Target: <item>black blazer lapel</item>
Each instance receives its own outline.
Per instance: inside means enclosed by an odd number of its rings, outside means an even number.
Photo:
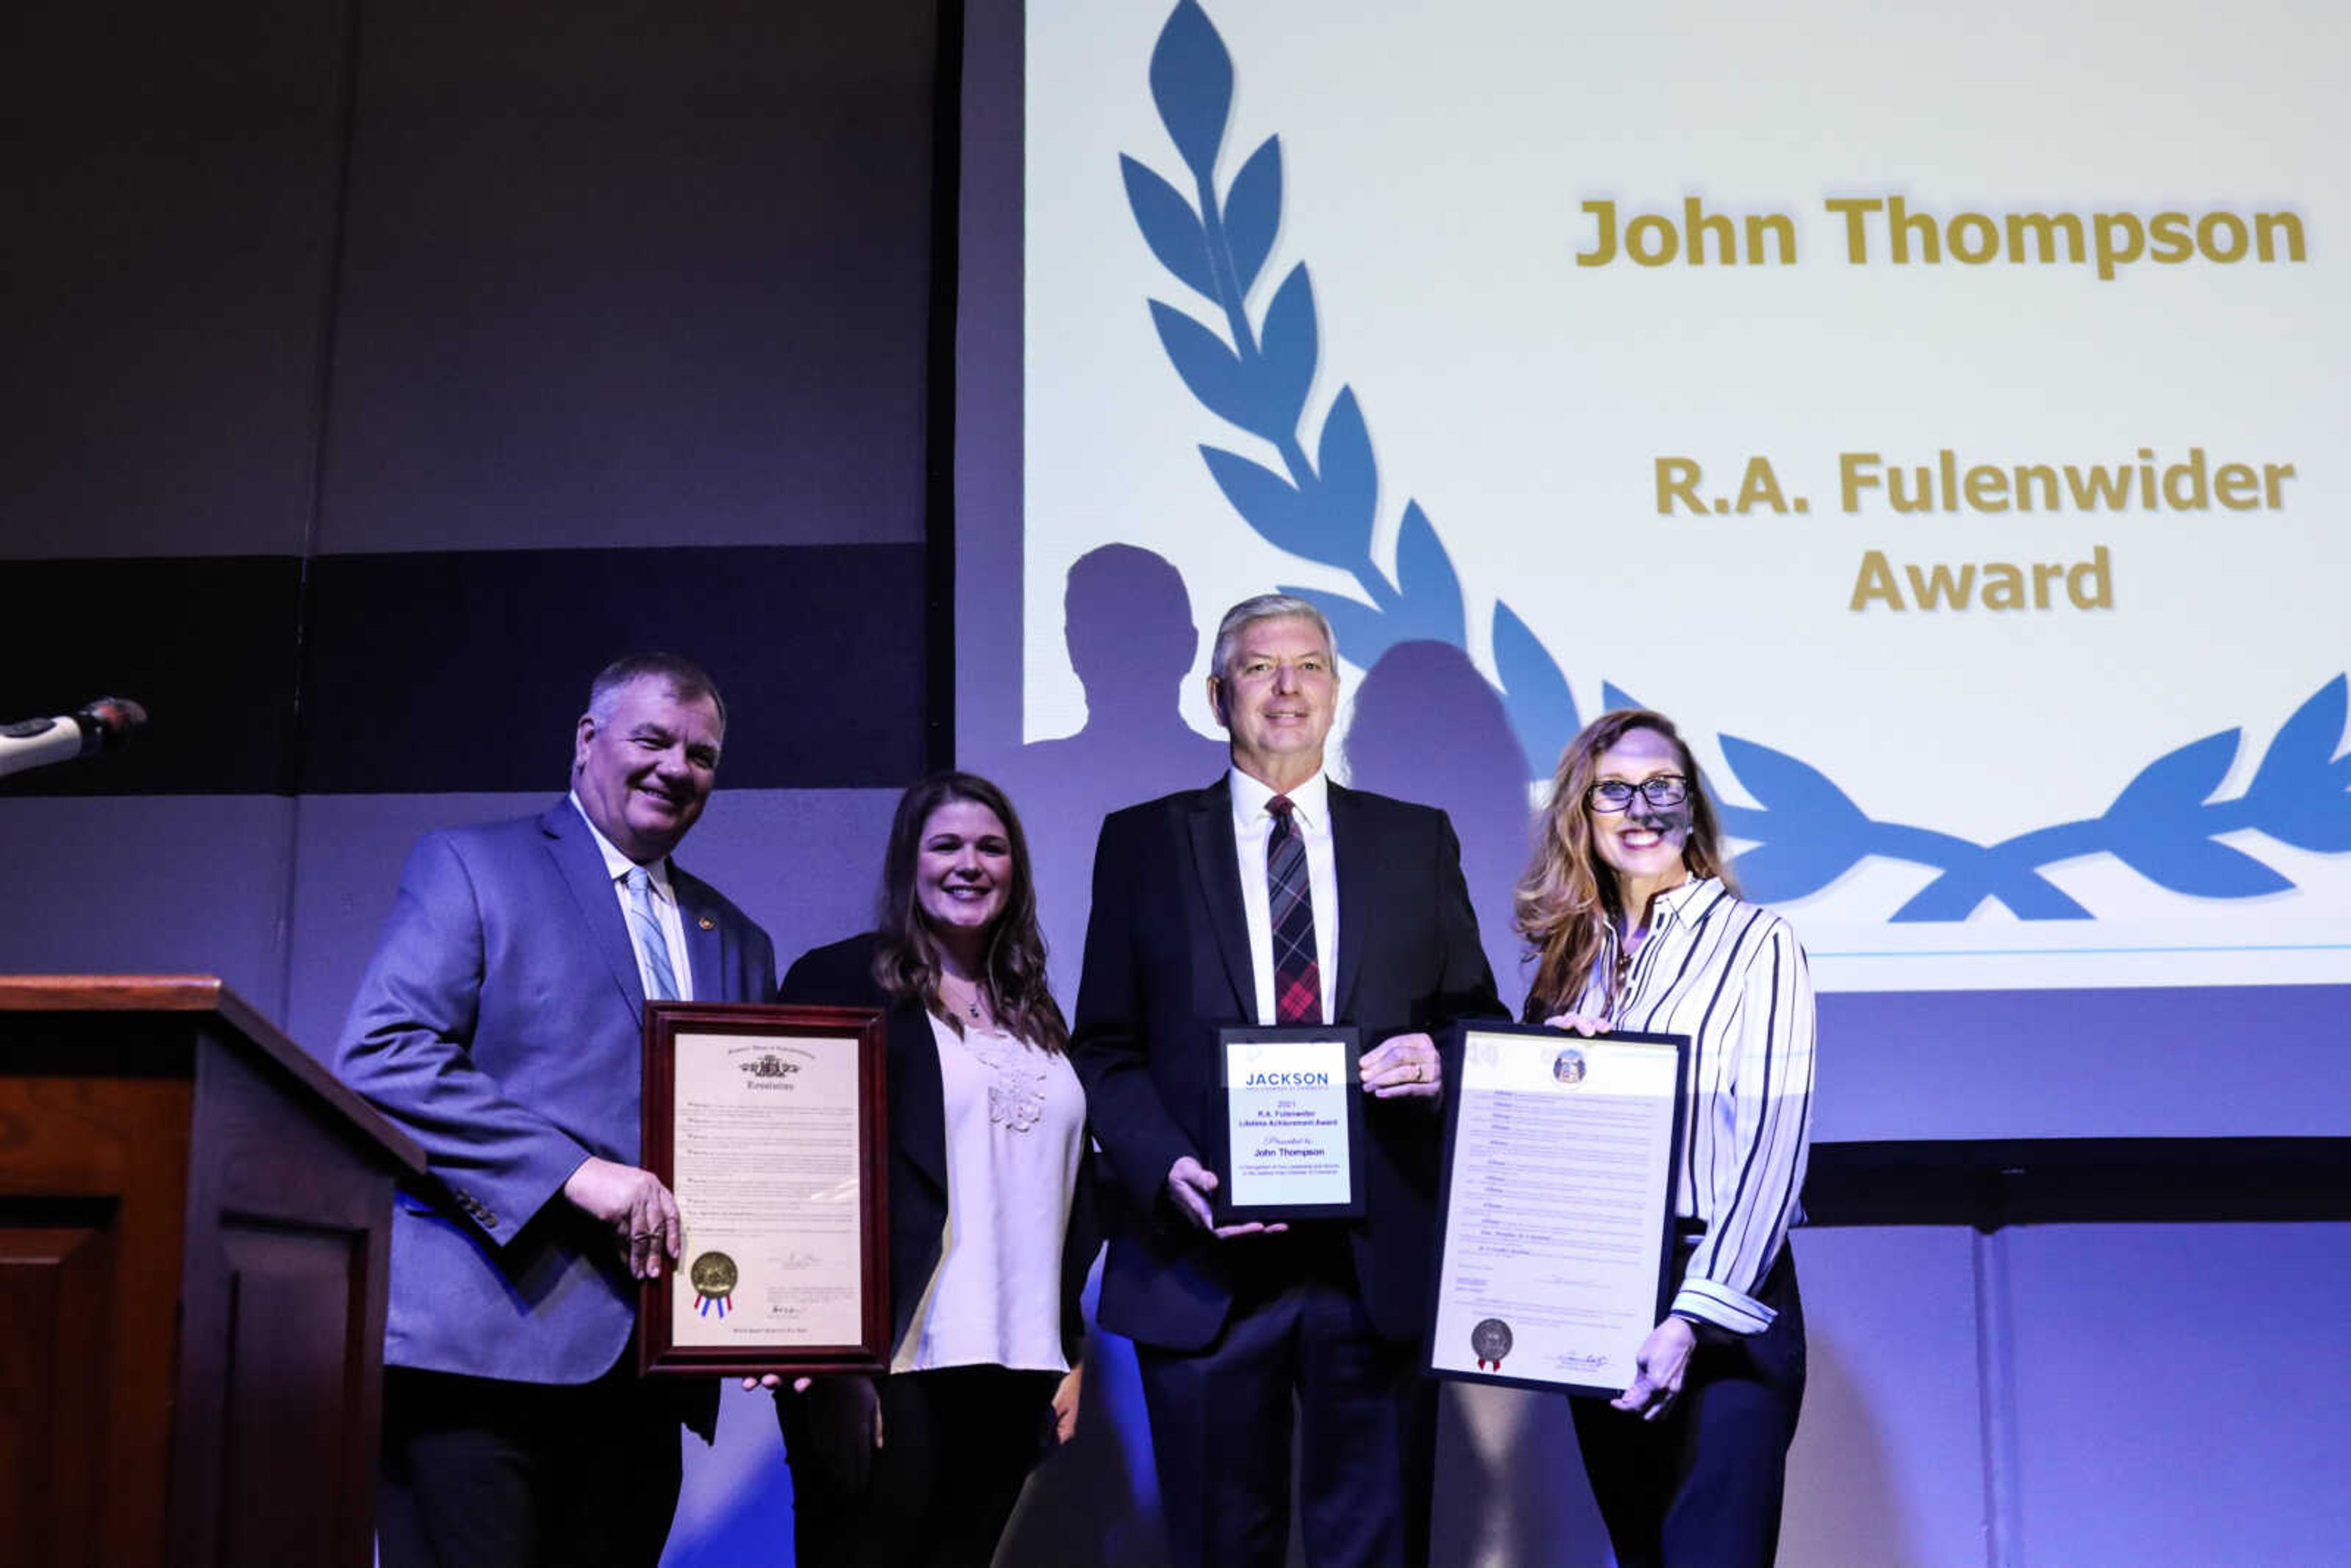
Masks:
[[[602,857],[578,810],[566,800],[541,818],[541,826],[551,841],[548,847],[573,896],[595,947],[607,962],[632,1019],[643,1018],[645,998],[634,952]]]
[[[903,1152],[913,1166],[934,1183],[943,1199],[948,1188],[945,1139],[944,1090],[935,1041],[927,1012],[916,1002],[909,1000],[893,1006],[885,1023],[890,1050],[897,1059],[897,1071],[892,1076],[890,1113]]]
[[[1232,806],[1228,781],[1221,780],[1192,798],[1186,814],[1196,882],[1205,904],[1208,922],[1237,1001],[1238,1018],[1253,1020],[1257,1018],[1256,986],[1232,821]]]
[[[1338,889],[1339,955],[1334,997],[1334,1023],[1350,1019],[1363,953],[1377,904],[1372,884],[1376,873],[1370,838],[1361,822],[1360,805],[1351,791],[1332,782],[1328,787],[1334,867]]]

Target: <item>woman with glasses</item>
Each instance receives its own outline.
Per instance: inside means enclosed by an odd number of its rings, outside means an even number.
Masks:
[[[1729,876],[1717,819],[1693,758],[1668,718],[1648,710],[1606,713],[1571,741],[1559,762],[1531,865],[1516,889],[1516,923],[1538,965],[1525,1016],[1587,1036],[1605,1030],[1683,1034],[1691,1040],[1684,1144],[1675,1181],[1677,1227],[1668,1310],[1640,1347],[1635,1381],[1616,1397],[1573,1400],[1578,1444],[1619,1564],[1770,1564],[1776,1552],[1785,1463],[1803,1391],[1805,1357],[1801,1303],[1787,1241],[1806,1164],[1813,1075],[1814,1009],[1804,954],[1785,921],[1740,897]]]

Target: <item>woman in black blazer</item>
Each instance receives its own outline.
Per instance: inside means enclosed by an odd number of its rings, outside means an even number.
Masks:
[[[1065,1059],[1066,1024],[1049,992],[1026,840],[1008,800],[989,781],[967,773],[944,773],[914,785],[899,801],[885,854],[878,929],[805,954],[787,972],[780,1001],[886,1009],[892,1360],[888,1376],[820,1379],[802,1393],[780,1392],[778,1406],[794,1479],[796,1557],[804,1568],[872,1564],[986,1567],[1030,1471],[1074,1430],[1084,1329],[1078,1298],[1100,1241],[1088,1167],[1083,1095]]]

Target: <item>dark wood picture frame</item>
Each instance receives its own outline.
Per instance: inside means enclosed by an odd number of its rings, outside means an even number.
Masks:
[[[679,1033],[789,1038],[798,1046],[818,1040],[857,1054],[860,1291],[860,1336],[853,1342],[816,1345],[680,1345],[674,1343],[672,1274],[641,1283],[638,1367],[643,1375],[751,1375],[884,1372],[890,1356],[887,1206],[888,1136],[884,1014],[874,1009],[749,1003],[652,1002],[646,1008],[643,1055],[643,1160],[644,1167],[674,1189],[676,1043]]]

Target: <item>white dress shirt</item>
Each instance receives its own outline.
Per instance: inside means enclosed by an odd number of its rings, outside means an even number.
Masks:
[[[1255,980],[1258,1023],[1270,1027],[1277,1024],[1272,928],[1266,849],[1275,818],[1267,806],[1277,791],[1236,767],[1228,773],[1238,867]],[[1323,1023],[1333,1023],[1339,934],[1335,859],[1329,811],[1327,776],[1321,770],[1287,793],[1293,805],[1292,821],[1302,838],[1307,858]]]
[[[678,992],[677,1000],[694,1000],[693,978],[686,953],[683,918],[667,874],[666,857],[643,868],[649,874],[652,904],[662,928]],[[625,928],[630,934],[630,948],[639,968],[641,985],[649,998],[654,987],[631,923],[629,895],[624,880],[636,864],[612,844],[588,816],[575,791],[569,797],[602,856]]]

